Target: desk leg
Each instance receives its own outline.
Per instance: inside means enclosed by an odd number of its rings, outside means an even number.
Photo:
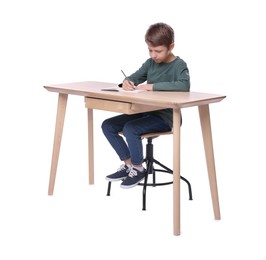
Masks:
[[[174,231],[174,235],[180,235],[180,130],[181,116],[180,109],[178,108],[173,110],[173,217]]]
[[[93,109],[87,109],[88,125],[88,150],[89,156],[88,154],[89,170],[89,184],[94,184],[94,151],[93,134]]]
[[[210,187],[212,199],[214,214],[216,220],[220,220],[220,211],[218,193],[215,165],[213,146],[212,138],[211,125],[209,107],[209,105],[201,105],[203,106],[199,106],[199,113],[201,124],[205,153],[207,165],[209,180]]]
[[[48,191],[48,195],[53,195],[55,181],[57,168],[58,164],[59,155],[62,136],[64,123],[66,108],[68,95],[59,93],[58,102],[57,113],[54,138],[53,150],[51,167],[50,174],[49,186]]]

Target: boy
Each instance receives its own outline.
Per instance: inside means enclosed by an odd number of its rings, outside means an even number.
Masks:
[[[155,111],[130,115],[123,114],[105,120],[102,124],[102,131],[122,162],[124,162],[116,172],[105,177],[109,181],[115,181],[122,180],[121,188],[130,188],[135,186],[145,178],[146,171],[142,164],[144,159],[143,154],[143,150],[141,136],[146,133],[157,132],[171,131],[173,123],[172,117],[173,113],[172,109],[164,109]],[[174,46],[174,31],[170,26],[164,23],[157,23],[150,26],[147,31],[145,37],[149,52],[150,57],[138,70],[123,81],[122,87],[124,90],[131,91],[135,89],[141,89],[149,91],[190,91],[190,81],[189,72],[186,63],[181,59],[172,53]],[[118,134],[122,131],[125,139]]]

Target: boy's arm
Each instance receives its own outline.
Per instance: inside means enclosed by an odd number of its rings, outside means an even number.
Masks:
[[[178,80],[169,82],[162,82],[154,83],[153,86],[153,90],[156,91],[175,91],[188,92],[190,89],[190,78],[188,69],[185,63],[181,64],[180,64],[177,69],[177,76]]]
[[[148,69],[150,65],[149,66],[150,59],[149,59],[144,63],[143,63],[141,67],[134,73],[129,76],[128,79],[132,81],[136,86],[146,81],[147,79],[147,75]]]

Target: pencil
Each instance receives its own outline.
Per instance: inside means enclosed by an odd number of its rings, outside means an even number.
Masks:
[[[121,71],[125,77],[125,78],[129,83],[132,87],[134,90],[135,88],[135,87],[131,82],[123,71],[122,69]]]

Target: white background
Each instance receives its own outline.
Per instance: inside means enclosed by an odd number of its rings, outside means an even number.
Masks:
[[[101,259],[105,258],[116,259],[156,258],[172,259],[265,259],[265,187],[266,183],[265,170],[265,47],[265,5],[262,0],[199,1],[195,0],[181,1],[145,1],[99,0],[95,1],[67,0],[24,1],[2,0],[0,4],[0,123],[0,259]],[[148,57],[147,47],[144,41],[144,35],[149,25],[156,22],[167,22],[174,28],[177,37],[174,52],[187,62],[191,76],[191,91],[223,94],[227,96],[225,100],[210,106],[222,220],[214,221],[197,110],[193,108],[183,110],[181,174],[191,181],[195,200],[189,202],[186,187],[182,182],[181,189],[181,236],[173,236],[172,213],[172,186],[148,188],[146,213],[141,210],[141,187],[123,191],[118,184],[113,185],[112,196],[106,197],[107,183],[104,178],[119,166],[120,162],[101,133],[100,125],[103,119],[115,114],[95,110],[95,186],[88,185],[87,168],[87,136],[86,113],[82,97],[70,96],[68,104],[54,196],[47,195],[57,100],[57,94],[46,91],[42,86],[54,83],[94,80],[118,83],[122,80],[121,68],[128,74],[133,73]],[[169,166],[172,166],[172,140],[170,136],[154,140],[156,157]]]

